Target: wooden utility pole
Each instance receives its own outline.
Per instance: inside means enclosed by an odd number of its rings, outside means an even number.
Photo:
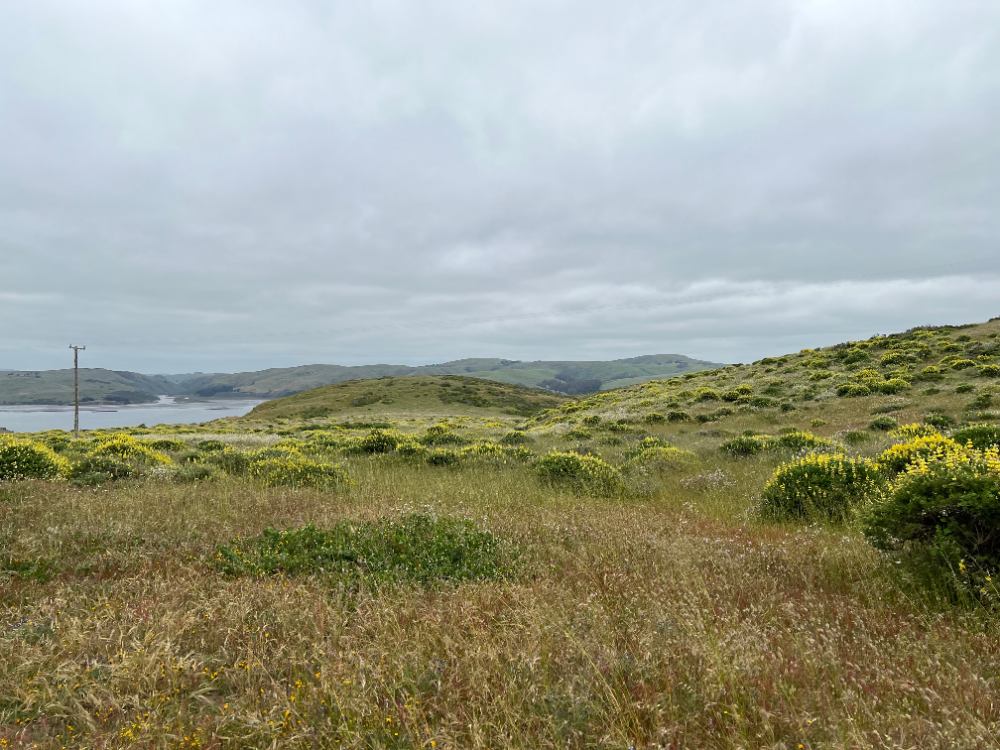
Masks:
[[[80,350],[85,350],[86,346],[70,345],[74,352],[74,437],[79,437],[79,375],[78,358]]]

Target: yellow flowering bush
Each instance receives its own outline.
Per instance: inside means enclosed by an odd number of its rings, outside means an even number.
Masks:
[[[858,505],[872,495],[881,485],[882,477],[878,464],[869,459],[848,457],[842,454],[814,453],[780,466],[764,488],[761,505],[761,516],[777,520],[815,520],[844,522],[849,519]]]
[[[927,456],[917,456],[897,479],[884,497],[869,508],[863,519],[864,533],[875,546],[883,550],[902,551],[906,560],[923,565],[928,563],[951,572],[962,585],[972,584],[979,594],[991,593],[984,583],[1000,569],[1000,448],[994,446],[984,450],[939,451]]]
[[[625,489],[625,483],[619,471],[599,457],[570,452],[552,451],[540,459],[536,465],[537,474],[545,483],[567,487],[581,493],[599,496],[611,496],[623,494]]]
[[[905,442],[894,445],[882,452],[878,459],[880,465],[892,472],[901,472],[918,458],[929,458],[935,456],[942,456],[952,453],[961,453],[965,450],[962,445],[953,439],[934,432],[933,434],[915,437]]]
[[[119,433],[100,439],[95,447],[87,455],[91,458],[116,458],[131,464],[153,465],[158,464],[167,464],[171,462],[169,457],[130,435],[123,433]]]
[[[288,454],[280,457],[268,457],[251,460],[247,469],[247,476],[256,481],[267,486],[318,487],[323,488],[345,486],[350,483],[349,475],[343,467],[313,460],[300,455]]]
[[[5,481],[35,478],[42,479],[56,478],[68,474],[69,466],[67,461],[45,445],[32,440],[0,435],[0,481]]]

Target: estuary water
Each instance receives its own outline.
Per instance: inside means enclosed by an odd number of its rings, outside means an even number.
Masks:
[[[198,401],[178,401],[169,396],[161,396],[157,403],[117,406],[80,405],[80,430],[119,427],[128,427],[141,425],[200,423],[226,417],[245,415],[262,400],[217,399]],[[53,429],[73,430],[73,406],[14,405],[10,406],[0,405],[0,427],[15,432],[35,432]]]

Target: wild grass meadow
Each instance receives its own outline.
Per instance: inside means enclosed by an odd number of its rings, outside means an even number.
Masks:
[[[1000,320],[977,326],[925,329],[609,391],[515,415],[491,402],[433,414],[396,395],[396,403],[301,400],[308,413],[275,404],[245,418],[198,426],[0,437],[0,748],[796,748],[987,748],[1000,746],[1000,599],[994,579],[1000,559]]]

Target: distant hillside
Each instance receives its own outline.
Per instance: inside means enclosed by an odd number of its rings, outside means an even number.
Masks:
[[[139,403],[156,401],[158,395],[174,395],[178,393],[178,386],[165,376],[153,376],[95,368],[80,368],[80,390],[81,402],[126,403]],[[73,396],[73,369],[43,371],[10,371],[0,372],[0,404],[70,404]]]
[[[97,369],[81,370],[81,395],[85,400],[118,403],[152,402],[160,395],[174,395],[198,398],[226,397],[277,398],[335,383],[392,376],[459,375],[539,388],[569,394],[582,394],[719,366],[713,363],[673,354],[661,354],[609,361],[540,361],[526,362],[493,358],[474,358],[418,367],[387,364],[348,366],[320,364],[237,373],[198,373],[178,375],[146,375]],[[72,401],[72,370],[0,372],[0,404],[66,404]]]
[[[190,377],[181,384],[186,394],[202,396],[241,395],[270,398],[288,395],[324,385],[352,380],[392,376],[421,375],[459,375],[539,388],[570,394],[588,393],[646,380],[717,367],[718,364],[674,354],[663,354],[609,361],[520,361],[491,358],[474,358],[418,367],[384,364],[359,366],[313,365],[231,374],[216,374]]]
[[[825,433],[865,429],[873,418],[881,414],[902,422],[927,420],[944,426],[980,420],[996,421],[1000,404],[1000,317],[985,323],[956,326],[922,327],[903,332],[765,359],[746,365],[736,365],[659,380],[586,397],[536,417],[535,428],[589,432],[602,426],[629,430],[628,425],[677,423],[677,427],[703,425],[714,431],[796,426]]]
[[[565,396],[525,387],[466,377],[447,375],[443,376],[412,376],[357,380],[326,386],[264,403],[256,407],[245,419],[348,417],[393,414],[433,414],[450,415],[473,414],[505,414],[526,416],[558,406],[566,400]]]

